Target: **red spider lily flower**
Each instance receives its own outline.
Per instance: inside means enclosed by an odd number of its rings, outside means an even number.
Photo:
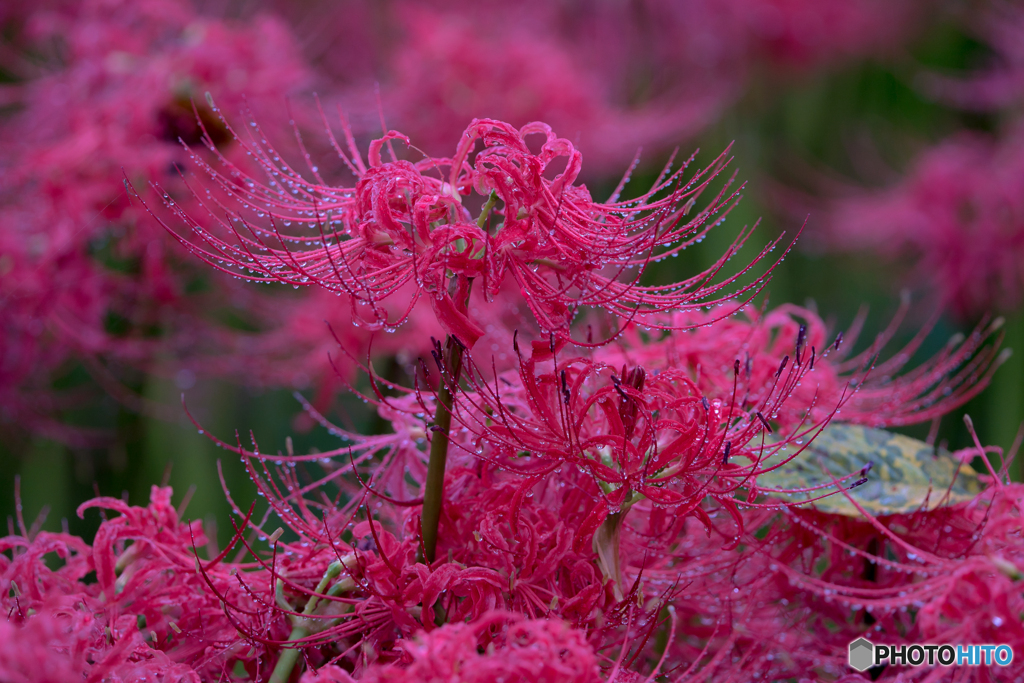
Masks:
[[[0,676],[11,683],[59,683],[72,680],[129,682],[156,681],[162,683],[201,683],[198,673],[187,665],[173,662],[166,654],[152,648],[143,634],[130,626],[122,627],[115,637],[89,610],[66,603],[41,606],[40,611],[20,625],[0,619]],[[117,638],[116,644],[109,644],[113,637]]]
[[[597,664],[598,658],[586,642],[585,634],[555,619],[526,619],[514,613],[492,612],[470,623],[450,624],[407,642],[403,649],[403,663],[370,669],[362,680],[378,683],[395,683],[418,681],[448,681],[485,682],[501,680],[528,680],[546,683],[597,683],[602,681]]]
[[[765,429],[765,424],[753,414],[743,421],[721,402],[712,405],[700,394],[687,374],[668,370],[650,376],[640,367],[619,371],[603,363],[588,359],[572,359],[553,362],[549,359],[525,358],[518,378],[501,375],[494,385],[466,394],[466,402],[474,408],[458,416],[484,447],[482,457],[521,474],[531,483],[550,474],[565,464],[573,465],[593,477],[607,499],[595,504],[594,526],[599,525],[610,508],[627,509],[639,499],[646,498],[656,504],[680,509],[681,514],[695,508],[706,495],[729,497],[736,488],[712,481],[722,468],[724,443],[729,440],[736,456],[748,453],[744,446]],[[750,479],[750,472],[738,476],[736,482]]]
[[[245,584],[234,576],[239,567],[216,561],[198,563],[195,547],[208,543],[200,523],[184,524],[170,503],[170,489],[154,488],[148,508],[132,507],[117,499],[99,498],[80,506],[80,513],[96,506],[120,514],[102,523],[92,545],[72,536],[21,529],[21,535],[0,539],[0,601],[6,618],[0,621],[0,667],[4,680],[68,680],[61,671],[81,680],[178,681],[193,683],[218,678],[219,672],[238,663],[255,665],[262,653],[239,637],[237,622],[222,607],[225,600],[251,615],[262,611],[250,592],[265,579],[247,575]],[[57,570],[47,565],[55,555],[59,560]]]
[[[735,396],[743,410],[756,406],[784,433],[829,419],[880,428],[927,422],[955,410],[983,390],[1008,353],[1000,350],[1002,320],[979,324],[970,335],[953,337],[945,349],[911,370],[906,366],[933,329],[934,322],[926,323],[902,349],[886,350],[910,311],[910,299],[904,299],[888,326],[865,348],[854,354],[867,314],[863,310],[846,331],[829,334],[826,324],[815,312],[789,303],[767,311],[747,305],[738,315],[709,324],[717,318],[714,312],[684,312],[665,325],[680,330],[659,339],[634,326],[628,327],[620,342],[600,351],[607,363],[643,367],[652,373],[685,368],[698,390],[712,400],[727,402]],[[767,401],[790,363],[806,364],[808,372],[789,388],[786,400],[771,408]],[[739,377],[734,381],[733,368],[740,361]]]
[[[635,659],[649,652],[647,643],[655,616],[665,600],[644,595],[635,584],[626,601],[617,600],[588,543],[579,551],[571,543],[586,520],[592,495],[581,494],[588,481],[582,477],[571,487],[548,482],[525,495],[520,479],[475,466],[448,470],[450,501],[445,513],[439,560],[428,566],[416,560],[419,544],[418,515],[405,505],[391,505],[364,480],[357,489],[341,485],[341,495],[316,500],[328,491],[323,481],[299,487],[294,469],[303,459],[284,457],[262,459],[264,469],[252,468],[253,478],[274,513],[298,539],[284,543],[279,532],[267,535],[267,524],[245,519],[262,539],[269,539],[274,553],[257,549],[236,536],[258,559],[260,573],[279,576],[277,597],[259,597],[267,605],[273,599],[278,617],[306,620],[288,639],[272,632],[240,626],[246,637],[269,648],[301,649],[313,668],[326,661],[337,662],[360,677],[371,674],[374,662],[409,661],[402,651],[419,630],[431,632],[441,623],[477,623],[493,609],[510,610],[534,619],[559,618],[587,631],[595,648],[620,647],[625,632]],[[327,561],[344,564],[332,573],[324,571]],[[337,506],[328,502],[343,498],[347,490],[349,502]],[[361,507],[381,519],[362,519]],[[319,676],[340,676],[330,666]],[[325,572],[319,586],[313,588],[317,572]],[[628,634],[641,627],[637,644]],[[268,466],[277,460],[281,465],[274,474]],[[237,609],[228,603],[228,614]]]
[[[836,679],[848,674],[847,645],[860,636],[888,644],[1004,642],[1018,649],[1024,632],[1020,625],[1022,572],[1020,547],[1022,487],[993,480],[994,486],[970,503],[898,515],[849,517],[792,506],[777,512],[762,508],[741,508],[745,530],[742,545],[722,551],[732,523],[719,509],[712,536],[700,533],[698,519],[668,547],[651,546],[646,525],[624,525],[624,556],[645,555],[644,579],[650,592],[685,584],[670,600],[680,618],[690,625],[687,638],[672,643],[669,661],[680,662],[681,680],[794,679],[812,670]],[[903,669],[889,667],[878,680],[930,681],[935,668]],[[965,674],[967,681],[1002,680],[1000,672],[976,668]]]
[[[731,540],[742,537],[744,520],[732,498],[742,489],[750,505],[761,505],[756,480],[763,459],[788,440],[806,444],[819,425],[833,418],[876,425],[907,424],[932,419],[973,396],[994,370],[997,345],[984,345],[997,327],[984,328],[902,377],[896,376],[922,339],[918,338],[885,363],[874,360],[899,323],[901,316],[863,353],[850,358],[825,333],[825,324],[810,311],[788,306],[762,315],[748,308],[744,315],[705,326],[717,313],[683,314],[664,326],[690,328],[656,340],[631,327],[617,344],[594,350],[589,358],[563,358],[561,343],[534,344],[534,355],[521,361],[521,369],[489,379],[470,359],[464,368],[464,400],[456,407],[451,467],[473,473],[496,466],[517,476],[501,486],[515,489],[499,516],[510,515],[513,530],[524,503],[544,481],[572,486],[577,499],[561,513],[569,520],[575,553],[584,551],[611,513],[619,525],[626,510],[660,538],[674,538],[688,513],[701,519],[709,531],[715,527],[706,508],[712,499],[736,523],[727,531]],[[364,494],[413,508],[420,505],[431,429],[427,419],[436,401],[431,392],[405,389],[399,397],[384,396],[382,389],[397,389],[372,375],[378,395],[370,398],[393,427],[393,433],[365,438],[332,425],[313,410],[312,415],[349,444],[332,452],[271,459],[310,464],[342,458],[300,487],[288,472],[284,489],[261,485],[267,500],[281,500],[277,514],[294,527],[302,518],[302,533],[325,543],[321,517],[307,515],[323,505],[299,503],[306,494],[337,483],[348,500],[359,501]],[[482,560],[470,562],[461,555],[470,535],[441,523],[448,540],[440,547],[467,565],[482,564],[512,573],[517,568]],[[614,551],[615,538],[596,543],[611,554],[598,561],[618,591],[625,585]],[[448,478],[455,491],[448,519],[458,519],[467,483]],[[354,490],[343,479],[372,462],[377,463]],[[321,515],[334,519],[343,513],[324,508]],[[847,335],[848,345],[855,344],[857,324]],[[251,470],[255,480],[262,481],[270,474]],[[471,507],[483,511],[490,505],[478,502]]]
[[[541,328],[565,336],[579,306],[600,307],[627,318],[642,320],[656,312],[708,305],[757,289],[758,283],[739,285],[740,275],[712,280],[750,234],[744,229],[724,256],[709,270],[668,286],[640,286],[638,280],[650,260],[675,253],[700,240],[728,210],[734,197],[723,190],[691,218],[685,216],[727,162],[724,156],[684,183],[683,168],[672,173],[668,167],[649,192],[632,201],[594,202],[584,186],[574,184],[581,167],[581,155],[568,140],[557,138],[548,126],[537,122],[518,129],[496,120],[478,119],[468,127],[451,159],[426,158],[418,162],[382,159],[382,150],[405,136],[393,131],[370,145],[367,165],[358,155],[349,129],[345,128],[349,154],[334,142],[335,149],[358,180],[353,188],[326,185],[315,166],[309,165],[316,182],[309,182],[283,163],[255,129],[243,145],[263,167],[268,182],[258,182],[221,157],[228,170],[224,175],[193,155],[193,159],[229,198],[200,197],[217,229],[209,230],[171,200],[167,205],[194,232],[196,243],[179,236],[185,246],[218,269],[255,281],[319,286],[349,299],[355,319],[384,329],[404,322],[418,297],[427,295],[441,326],[470,348],[484,331],[467,315],[466,302],[476,280],[488,298],[497,296],[506,277],[512,277]],[[412,301],[403,301],[393,317],[381,303],[412,282],[418,288]],[[464,205],[474,191],[487,201],[475,219]],[[526,139],[533,135],[541,137],[540,152],[532,151]],[[316,232],[312,236],[287,230],[293,223]],[[778,243],[773,241],[754,261],[760,260]],[[565,169],[549,178],[560,162]]]
[[[510,680],[569,681],[576,683],[596,683],[607,680],[624,681],[634,680],[630,673],[608,679],[599,675],[596,655],[586,642],[585,635],[554,619],[531,620],[514,613],[494,611],[473,622],[446,625],[429,633],[421,633],[403,646],[403,662],[369,668],[358,680],[378,683],[408,681],[487,681]],[[335,665],[328,665],[320,669],[304,674],[299,683],[355,683],[355,679],[346,671]]]
[[[604,491],[607,506],[629,508],[635,495],[657,504],[690,511],[707,495],[729,501],[738,486],[752,488],[766,444],[756,437],[776,432],[769,445],[792,439],[804,444],[821,424],[833,419],[876,426],[900,425],[932,420],[968,400],[984,387],[999,361],[998,344],[984,344],[998,329],[998,325],[984,327],[903,376],[897,376],[925,336],[920,335],[886,362],[875,360],[898,326],[903,314],[863,353],[843,359],[837,342],[825,338],[825,324],[811,312],[787,305],[762,316],[747,308],[746,319],[734,317],[709,325],[716,312],[682,313],[663,325],[684,328],[657,340],[631,328],[617,344],[595,349],[589,358],[561,358],[557,344],[534,346],[534,355],[521,361],[521,370],[487,381],[472,362],[463,370],[469,388],[455,418],[477,439],[469,442],[477,455],[532,480],[547,476],[567,463],[589,473]],[[848,345],[854,345],[861,320],[850,331]],[[607,507],[601,503],[595,511],[598,524]]]
[[[784,601],[793,614],[802,614],[806,627],[787,631],[787,642],[775,645],[796,666],[823,666],[839,675],[846,670],[846,645],[861,635],[885,644],[1001,642],[1019,648],[1024,634],[1018,616],[1022,606],[1020,538],[1022,487],[1007,483],[1005,465],[986,490],[970,503],[875,518],[862,509],[858,518],[788,507],[783,518],[765,526],[764,568],[776,577],[776,587],[762,597]],[[965,681],[1002,680],[981,668],[966,672]],[[928,680],[929,669],[902,671],[903,680]],[[896,680],[897,671],[886,671],[882,680]]]

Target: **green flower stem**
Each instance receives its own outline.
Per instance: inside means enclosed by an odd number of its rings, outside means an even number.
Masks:
[[[423,548],[426,561],[430,564],[435,560],[441,509],[443,501],[443,491],[447,454],[449,445],[452,409],[454,402],[454,393],[459,378],[464,348],[449,337],[446,344],[444,367],[448,377],[441,377],[435,414],[435,426],[431,442],[422,513],[422,530]]]
[[[288,638],[289,642],[300,640],[309,636],[312,631],[312,620],[305,618],[313,615],[320,601],[320,596],[325,594],[333,596],[355,587],[354,581],[349,577],[344,578],[328,589],[330,582],[339,576],[344,566],[340,560],[330,564],[315,590],[315,594],[309,597],[301,617],[292,616],[293,628]],[[301,651],[301,647],[286,647],[281,652],[268,683],[287,683]],[[282,581],[278,580],[276,586],[276,596],[279,606],[284,602]],[[348,556],[342,559],[348,564]]]
[[[482,230],[486,225],[487,219],[491,211],[494,207],[498,200],[498,194],[493,190],[489,195],[482,209],[477,221],[477,226]]]
[[[438,396],[425,485],[421,522],[424,559],[431,564],[435,559],[441,511],[443,504],[443,490],[447,456],[450,440],[451,417],[463,359],[464,347],[449,336],[446,342],[445,356],[443,360],[443,371],[448,375],[440,378]],[[478,217],[477,226],[483,229],[491,212],[499,199],[497,193],[492,190]],[[467,286],[466,299],[461,305],[468,308],[469,290]]]

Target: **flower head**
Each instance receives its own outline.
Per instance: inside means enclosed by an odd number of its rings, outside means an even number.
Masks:
[[[638,281],[648,263],[700,241],[734,199],[722,189],[706,207],[687,219],[687,215],[727,160],[722,157],[687,181],[668,167],[649,192],[631,201],[594,202],[585,186],[575,184],[583,160],[578,150],[544,124],[532,123],[518,129],[498,121],[480,118],[468,127],[451,158],[426,158],[415,163],[381,155],[395,141],[410,142],[394,130],[370,144],[367,165],[359,156],[346,126],[349,154],[335,143],[336,151],[357,179],[354,187],[327,186],[311,164],[316,183],[305,180],[253,134],[246,146],[262,166],[268,181],[258,182],[229,163],[226,176],[192,155],[234,205],[234,209],[217,197],[205,201],[217,231],[209,230],[173,202],[167,204],[195,234],[196,241],[178,237],[189,249],[219,269],[257,281],[319,286],[349,299],[355,318],[383,328],[403,323],[419,296],[428,296],[441,326],[469,347],[483,332],[465,310],[475,281],[488,298],[498,295],[505,279],[512,278],[540,327],[565,337],[579,306],[596,306],[630,319],[646,319],[656,312],[708,305],[757,288],[757,283],[742,285],[739,275],[713,279],[750,234],[745,230],[713,267],[669,286],[647,286]],[[381,304],[412,282],[417,288],[412,300],[401,302],[399,315],[391,316]],[[484,207],[475,218],[468,208],[475,192]],[[288,231],[293,224],[315,231],[313,235]],[[540,137],[539,151],[528,143],[533,135]],[[765,257],[774,242],[754,260]]]

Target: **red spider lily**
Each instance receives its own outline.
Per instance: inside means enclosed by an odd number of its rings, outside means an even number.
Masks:
[[[998,343],[985,345],[999,325],[984,327],[903,376],[896,376],[923,340],[926,330],[886,362],[876,360],[898,325],[903,313],[864,353],[837,361],[839,341],[826,340],[824,323],[811,312],[788,306],[761,316],[748,308],[749,319],[731,318],[706,326],[716,312],[681,314],[663,325],[685,328],[656,341],[631,328],[615,346],[599,348],[586,358],[559,358],[559,347],[534,344],[534,356],[522,360],[519,374],[505,373],[488,383],[472,362],[464,372],[470,388],[455,418],[476,438],[469,441],[476,454],[534,481],[568,464],[587,472],[604,491],[607,506],[628,508],[636,495],[658,504],[689,511],[707,495],[728,501],[740,486],[752,489],[766,445],[756,436],[775,431],[770,447],[789,439],[801,443],[813,436],[816,427],[831,419],[880,426],[928,421],[962,404],[983,388],[998,364]],[[848,345],[854,345],[862,319],[850,331]],[[600,503],[595,510],[597,524],[608,509]]]
[[[790,573],[770,567],[773,544],[792,550],[785,534],[754,540],[751,531],[764,529],[781,503],[755,483],[763,458],[781,443],[809,439],[816,425],[845,410],[843,419],[907,423],[927,419],[961,401],[988,376],[996,353],[983,345],[997,327],[983,329],[900,379],[891,377],[915,350],[918,338],[888,363],[874,360],[899,323],[900,315],[865,353],[845,360],[815,315],[791,306],[764,314],[753,311],[704,327],[716,312],[684,314],[664,327],[689,328],[660,339],[630,327],[616,344],[592,350],[587,358],[562,358],[566,347],[554,338],[520,361],[521,369],[489,378],[468,358],[463,377],[467,386],[456,409],[437,563],[417,563],[419,507],[435,396],[421,389],[403,390],[370,373],[378,412],[392,423],[395,433],[365,438],[320,421],[351,444],[332,452],[301,456],[257,457],[249,472],[278,517],[299,536],[279,570],[269,558],[262,569],[285,576],[303,566],[310,568],[304,580],[290,582],[285,590],[302,604],[327,561],[352,554],[357,558],[344,599],[351,612],[316,615],[329,624],[292,644],[349,661],[359,633],[373,632],[374,651],[388,661],[395,643],[422,628],[430,631],[438,614],[450,621],[476,620],[493,605],[535,617],[553,614],[591,630],[604,619],[612,628],[594,630],[596,647],[609,647],[623,622],[610,619],[629,593],[656,611],[648,596],[681,593],[671,600],[682,617],[705,620],[697,648],[680,648],[673,655],[695,665],[691,672],[718,670],[741,681],[756,666],[775,673],[793,670],[772,657],[784,640],[746,638],[735,621],[796,641],[817,608],[769,606],[747,594],[721,596],[720,584],[761,586],[768,596],[788,585]],[[697,664],[704,656],[724,656],[739,647],[748,655],[739,668],[727,661]],[[305,463],[324,467],[323,474],[300,479],[291,467]],[[272,648],[282,644],[283,636],[249,632]],[[358,521],[364,504],[386,525]],[[351,545],[340,540],[348,527],[354,531]],[[776,431],[769,443],[758,437],[770,428]],[[889,396],[903,396],[898,411]],[[840,479],[850,486],[859,472]],[[268,537],[264,522],[253,527]],[[629,364],[622,372],[608,362]],[[846,340],[856,342],[856,324]],[[725,379],[713,372],[726,365]]]
[[[346,503],[316,500],[310,493],[323,493],[322,481],[309,488],[298,486],[294,468],[298,459],[282,458],[290,466],[280,466],[274,478],[265,458],[261,473],[253,466],[253,478],[277,518],[298,538],[286,543],[279,532],[267,535],[268,525],[246,516],[246,522],[263,540],[270,539],[273,552],[261,551],[242,538],[243,528],[235,538],[257,558],[258,576],[270,575],[277,584],[277,596],[271,596],[265,582],[248,581],[252,598],[278,616],[255,622],[225,597],[227,610],[246,637],[271,650],[303,648],[308,662],[337,661],[360,672],[375,661],[394,661],[404,643],[419,630],[432,631],[438,618],[451,623],[478,622],[494,607],[540,618],[557,616],[579,626],[587,626],[598,643],[614,643],[620,628],[636,621],[637,615],[615,615],[611,588],[594,564],[594,554],[588,547],[581,553],[571,546],[587,510],[576,488],[549,486],[546,493],[524,501],[520,483],[475,467],[450,470],[448,488],[454,498],[446,508],[441,559],[429,566],[415,560],[419,546],[418,517],[395,507],[371,503],[376,497],[354,491]],[[289,638],[265,626],[289,618],[296,626]],[[390,530],[375,519],[360,520],[363,506],[390,522]],[[342,563],[332,576],[325,568],[329,562]],[[551,509],[562,509],[562,516],[551,514]],[[313,588],[319,573],[325,577]],[[626,612],[642,613],[633,606]]]
[[[924,325],[906,345],[893,351],[886,351],[909,311],[910,301],[906,298],[888,325],[865,349],[854,353],[867,315],[863,310],[847,330],[829,335],[825,322],[813,311],[790,304],[765,311],[748,305],[738,315],[715,322],[716,313],[691,312],[678,315],[664,325],[680,329],[659,339],[635,326],[628,327],[621,342],[600,351],[603,359],[612,364],[641,365],[650,372],[685,369],[699,392],[716,401],[729,401],[735,395],[742,411],[757,405],[784,433],[829,419],[881,428],[928,422],[954,410],[981,392],[1008,353],[1000,350],[1002,320],[980,323],[970,335],[953,337],[945,348],[910,371],[906,367],[933,329],[934,321]],[[776,387],[779,375],[792,363],[805,364],[809,372],[788,389],[786,400],[772,409],[766,401]],[[732,370],[737,360],[741,361],[738,380],[734,382]]]
[[[847,645],[862,635],[878,643],[1008,643],[1017,650],[1024,634],[1020,624],[1022,578],[1020,544],[1023,488],[1005,483],[1005,466],[989,490],[968,504],[876,518],[862,510],[859,519],[790,506],[779,513],[764,509],[741,508],[746,531],[741,546],[722,552],[733,522],[715,524],[711,537],[698,532],[700,523],[694,518],[671,548],[651,547],[644,525],[624,526],[624,548],[627,557],[645,553],[645,580],[652,591],[682,585],[671,600],[691,637],[676,641],[668,661],[680,662],[678,680],[781,680],[815,671],[831,680],[847,675]],[[873,679],[902,681],[939,680],[937,668],[904,669],[891,667]],[[1012,680],[1008,670],[977,668],[962,671],[964,681]]]
[[[481,683],[500,680],[528,680],[546,683],[598,683],[602,681],[597,664],[598,658],[586,642],[585,634],[555,619],[530,620],[514,613],[492,612],[470,623],[449,624],[404,644],[402,664],[370,669],[362,680],[384,683],[453,680]]]
[[[1021,559],[1019,550],[1021,486],[997,485],[972,503],[909,514],[876,518],[866,513],[859,519],[795,509],[787,510],[788,522],[774,526],[766,546],[769,570],[777,576],[778,595],[808,616],[807,630],[790,632],[789,650],[797,662],[827,667],[838,674],[846,670],[846,644],[862,635],[881,643],[1009,643],[1016,651],[1024,640],[1018,614],[1024,605],[1021,595]],[[888,669],[881,680],[937,680],[930,668],[896,670]],[[962,672],[964,681],[1004,680],[1004,672],[979,668]]]
[[[564,336],[579,306],[596,306],[630,319],[648,319],[653,313],[713,304],[755,290],[759,283],[739,284],[742,273],[713,281],[728,259],[742,246],[751,232],[743,230],[723,257],[706,271],[668,286],[641,286],[638,279],[651,259],[673,254],[701,240],[736,199],[724,189],[690,219],[684,217],[727,162],[724,155],[685,183],[682,174],[689,162],[673,173],[668,166],[649,192],[631,201],[594,202],[585,187],[574,184],[581,167],[581,155],[568,140],[557,138],[548,126],[537,122],[518,129],[498,121],[479,118],[467,128],[452,159],[427,158],[415,163],[402,160],[382,161],[382,149],[405,137],[393,130],[369,146],[368,165],[361,160],[346,124],[347,155],[332,138],[336,151],[358,180],[353,188],[326,185],[315,166],[309,165],[316,182],[306,181],[265,144],[257,127],[243,145],[263,167],[268,182],[257,182],[222,157],[228,172],[221,174],[193,154],[194,159],[234,204],[234,210],[211,194],[204,200],[217,232],[209,230],[173,202],[167,204],[196,235],[198,244],[179,237],[185,246],[218,269],[255,281],[318,286],[348,298],[355,318],[375,327],[391,327],[405,321],[418,296],[427,295],[441,325],[466,345],[472,347],[483,331],[466,313],[466,300],[477,279],[488,299],[497,295],[506,276],[511,276],[542,329]],[[417,287],[413,300],[403,301],[396,316],[384,309],[381,303],[411,282]],[[475,221],[464,204],[473,191],[488,199]],[[313,236],[286,232],[293,223],[317,231]],[[536,154],[526,142],[532,134],[543,139]],[[237,241],[227,241],[215,233],[224,232]],[[763,259],[776,241],[753,260]],[[269,226],[253,220],[268,216]],[[565,169],[550,178],[559,163]]]
[[[714,481],[723,469],[725,442],[736,457],[751,455],[745,446],[768,425],[754,414],[741,416],[721,402],[711,405],[699,392],[686,373],[668,370],[649,376],[639,367],[618,373],[614,368],[592,359],[553,360],[549,354],[524,360],[517,381],[502,374],[494,384],[466,394],[466,403],[474,406],[457,416],[485,447],[480,456],[523,475],[529,484],[568,464],[588,473],[603,492],[603,501],[595,504],[593,526],[599,525],[610,508],[628,509],[639,497],[686,512],[695,508],[706,495],[729,497],[736,489],[725,481],[745,482],[753,475],[742,467],[727,478]]]
[[[160,650],[153,649],[148,642],[148,636],[126,623],[113,635],[108,627],[81,603],[75,606],[65,601],[54,604],[39,605],[37,613],[21,625],[0,619],[0,676],[11,683],[59,683],[72,680],[95,681],[157,681],[161,683],[199,683],[201,679],[195,670],[184,664],[176,663]],[[113,637],[117,637],[116,644],[110,644]]]
[[[148,508],[131,507],[117,499],[99,498],[80,506],[81,514],[93,506],[121,514],[102,523],[92,545],[66,534],[36,533],[22,527],[20,536],[12,535],[0,540],[0,599],[6,619],[0,621],[0,671],[5,681],[67,680],[59,672],[84,680],[149,680],[197,682],[214,678],[237,662],[255,663],[261,654],[239,638],[232,615],[225,613],[218,593],[240,609],[253,613],[253,601],[245,586],[232,575],[238,568],[208,563],[200,573],[195,552],[196,545],[208,542],[199,523],[183,524],[170,502],[170,489],[154,488]],[[246,576],[249,584],[261,585],[261,577]],[[59,557],[57,569],[48,568],[48,559]]]

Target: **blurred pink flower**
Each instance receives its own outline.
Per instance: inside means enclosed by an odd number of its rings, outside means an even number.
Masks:
[[[965,134],[942,143],[923,153],[914,161],[905,178],[888,189],[876,191],[853,190],[833,202],[823,220],[823,239],[834,249],[867,249],[897,263],[909,258],[914,265],[911,282],[931,289],[939,302],[966,319],[975,319],[993,308],[1012,310],[1024,300],[1024,143],[1024,129],[1018,129],[998,142],[981,136]]]
[[[822,226],[809,232],[809,238],[832,250],[866,250],[902,267],[908,284],[931,290],[939,303],[963,319],[976,320],[993,309],[1008,311],[1019,307],[1024,299],[1024,269],[1020,265],[1024,250],[1024,125],[1018,110],[1024,94],[1024,51],[1020,50],[1024,33],[1024,10],[1008,3],[996,3],[969,17],[969,26],[995,53],[991,63],[971,71],[955,73],[925,72],[918,76],[918,85],[936,100],[962,109],[999,114],[1005,124],[995,136],[963,131],[920,152],[909,164],[901,179],[884,188],[875,190],[844,186],[829,188],[816,221]]]
[[[927,3],[911,0],[888,2],[884,0],[858,0],[851,2],[831,3],[812,0],[731,0],[726,3],[734,21],[743,27],[751,44],[751,61],[765,57],[785,65],[807,67],[816,67],[844,59],[883,54],[901,46],[923,19]]]
[[[336,85],[335,94],[353,114],[359,132],[379,130],[372,94],[377,81],[387,117],[431,155],[443,155],[466,121],[478,116],[499,119],[520,126],[536,119],[546,121],[574,143],[588,159],[584,172],[589,179],[614,173],[641,147],[660,154],[712,126],[725,109],[735,103],[752,80],[766,78],[764,66],[811,68],[892,49],[913,32],[924,4],[918,0],[859,0],[837,4],[800,0],[750,0],[669,2],[648,0],[630,3],[520,2],[512,6],[495,2],[398,2],[388,5],[347,4],[320,34],[338,35],[336,40],[314,39],[311,53]],[[356,33],[340,14],[359,16],[370,29]]]
[[[1022,41],[1024,34],[1024,10],[1018,5],[1006,2],[996,2],[985,6],[982,11],[969,17],[968,28],[995,53],[987,64],[967,73],[932,72],[919,76],[919,83],[935,98],[966,110],[993,111],[1018,108],[1024,98],[1024,49]]]
[[[174,0],[89,0],[78,3],[44,3],[25,18],[24,39],[36,57],[31,63],[5,53],[10,71],[22,80],[4,90],[19,107],[0,124],[7,146],[0,167],[0,315],[5,337],[0,365],[0,399],[4,419],[83,446],[86,435],[76,435],[52,419],[61,399],[46,395],[52,376],[70,357],[97,357],[137,364],[147,362],[159,351],[183,351],[189,346],[160,336],[190,336],[208,313],[212,297],[189,297],[186,291],[205,277],[167,251],[166,237],[141,216],[125,192],[123,178],[158,178],[177,193],[175,164],[186,158],[177,139],[197,141],[198,129],[191,99],[198,98],[198,114],[212,134],[226,141],[201,97],[209,89],[232,109],[243,109],[250,102],[269,112],[280,109],[282,95],[303,85],[309,77],[285,25],[266,15],[241,24],[199,16],[190,2]],[[214,289],[224,291],[224,284],[214,279]]]

